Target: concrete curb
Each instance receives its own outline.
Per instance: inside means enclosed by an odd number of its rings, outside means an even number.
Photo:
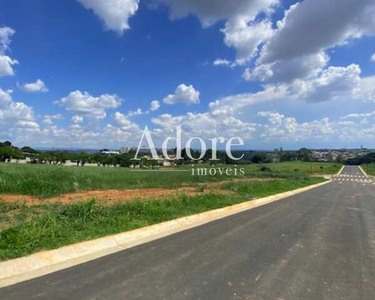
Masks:
[[[51,273],[86,262],[111,254],[161,238],[220,219],[261,206],[323,186],[329,183],[330,181],[325,182],[267,197],[250,201],[227,207],[173,220],[127,232],[67,246],[57,249],[34,254],[24,257],[0,263],[0,287],[4,287]]]
[[[367,177],[370,177],[368,175],[361,166],[358,166],[362,173]]]
[[[337,175],[339,176],[341,174],[345,167],[345,166],[344,164],[340,170]]]

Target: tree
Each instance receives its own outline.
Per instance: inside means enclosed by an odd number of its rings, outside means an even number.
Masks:
[[[284,152],[280,153],[280,162],[289,161],[293,161],[297,159],[297,153],[290,151],[286,152]]]
[[[269,162],[269,159],[268,159],[266,154],[262,153],[258,153],[256,154],[251,158],[251,162],[257,164],[261,163],[265,163]]]
[[[221,163],[226,164],[235,164],[236,162],[229,157],[226,152],[222,152],[221,157],[220,159]]]
[[[1,143],[0,147],[12,148],[10,147],[12,147],[12,143],[8,141],[3,142],[5,143]]]
[[[183,161],[184,164],[188,164],[191,160],[192,159],[188,156],[187,151],[187,150],[185,147],[181,152],[181,156],[183,160]],[[195,157],[195,151],[192,149],[190,149],[190,154],[191,152],[192,157]]]
[[[366,155],[362,157],[360,157],[349,159],[346,162],[346,164],[351,165],[357,165],[366,164],[375,163],[375,152],[371,153],[369,153]]]
[[[213,154],[212,149],[208,149],[205,154],[203,158],[204,163],[205,162],[209,162],[212,157]]]
[[[26,147],[21,148],[22,152],[24,152],[32,154],[36,154],[40,153],[36,150],[28,146],[24,146]]]
[[[342,155],[340,154],[339,154],[336,159],[336,162],[341,163],[345,160],[344,159]]]
[[[304,161],[306,162],[310,162],[311,160],[311,154],[309,149],[305,148],[301,148],[298,152],[298,160]]]
[[[5,161],[8,159],[22,159],[23,156],[21,151],[19,149],[15,148],[4,147],[0,147],[0,161],[4,162]]]
[[[115,163],[116,165],[120,165],[120,167],[130,167],[132,165],[132,161],[131,160],[132,156],[128,154],[123,154],[115,156]]]

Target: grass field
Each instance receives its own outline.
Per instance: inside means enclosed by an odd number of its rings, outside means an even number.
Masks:
[[[22,203],[5,204],[0,202],[0,260],[4,260],[19,257],[42,250],[53,249],[70,244],[130,230],[185,216],[231,205],[257,198],[295,189],[324,181],[322,178],[310,178],[305,175],[288,180],[275,180],[260,182],[235,182],[221,186],[220,189],[232,192],[227,194],[218,194],[214,193],[191,196],[182,195],[168,199],[158,199],[150,201],[134,201],[107,205],[94,200],[66,205],[58,204],[44,204],[32,206],[28,206]]]
[[[65,245],[126,231],[188,215],[235,204],[253,199],[283,192],[321,182],[323,178],[309,177],[308,174],[334,174],[340,170],[341,165],[314,163],[291,162],[256,165],[237,166],[245,169],[245,176],[191,176],[191,166],[187,166],[165,170],[134,170],[123,168],[103,168],[87,167],[83,168],[45,165],[26,165],[0,164],[0,260],[11,259],[47,249],[54,249]],[[83,202],[76,200],[63,204],[49,202],[49,197],[75,192],[116,189],[117,190],[159,188],[174,189],[183,186],[198,187],[199,183],[213,182],[226,181],[221,185],[213,185],[213,189],[208,191],[200,191],[201,185],[193,195],[181,194],[148,199],[144,198],[126,201],[110,202],[94,199]],[[41,202],[31,204],[24,202],[1,202],[1,196],[10,197],[6,194],[17,195],[29,195],[41,198]],[[267,179],[260,181],[230,181],[234,179],[258,178]],[[235,166],[215,166],[226,168]],[[211,167],[201,165],[199,167]]]
[[[375,176],[375,163],[371,164],[365,164],[361,166],[366,173],[371,176]]]
[[[229,177],[224,175],[208,176],[191,176],[190,166],[165,170],[157,170],[153,171],[145,170],[133,170],[125,168],[105,168],[87,167],[83,168],[59,166],[41,165],[28,165],[0,164],[0,194],[18,194],[36,196],[41,198],[55,196],[67,193],[94,190],[123,189],[156,188],[167,188],[174,189],[182,185],[193,186],[199,183],[211,181],[221,181],[236,177]],[[276,178],[288,178],[293,179],[308,174],[333,174],[338,172],[341,168],[341,164],[324,163],[284,162],[261,165],[255,165],[255,164],[243,166],[245,169],[245,177]],[[267,168],[261,172],[262,166]],[[228,166],[215,166],[218,167],[230,167]],[[208,165],[198,167],[209,167]]]

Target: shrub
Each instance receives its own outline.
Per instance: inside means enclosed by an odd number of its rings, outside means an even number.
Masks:
[[[272,171],[269,167],[265,166],[262,166],[260,169],[260,171],[265,172],[271,172]]]

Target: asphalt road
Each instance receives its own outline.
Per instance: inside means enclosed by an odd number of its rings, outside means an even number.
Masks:
[[[357,167],[347,167],[332,182],[320,188],[174,235],[62,271],[5,288],[0,290],[0,299],[8,300],[15,299],[111,299],[174,299],[218,299],[313,300],[327,299],[334,300],[375,299],[375,184],[364,176]]]

